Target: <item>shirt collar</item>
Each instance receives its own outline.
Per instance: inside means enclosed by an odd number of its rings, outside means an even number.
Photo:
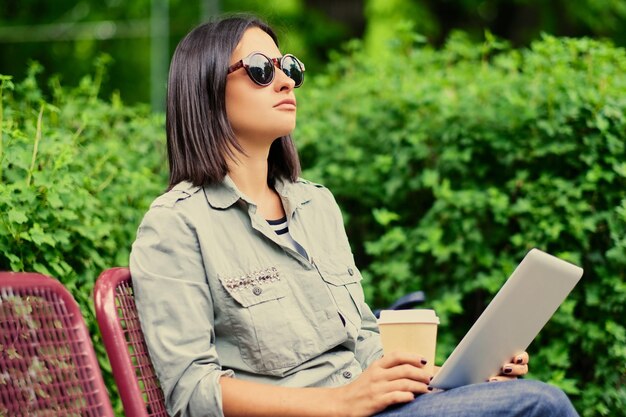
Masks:
[[[241,199],[249,204],[254,205],[254,202],[250,201],[248,197],[239,190],[229,175],[226,175],[221,183],[212,185],[208,185],[204,187],[206,198],[210,205],[214,208],[221,209],[225,209],[231,206]],[[293,182],[287,180],[277,179],[275,185],[275,189],[282,198],[287,201],[288,205],[294,208],[310,201],[312,197],[309,187],[300,180]]]
[[[309,202],[312,198],[311,187],[299,179],[295,183],[287,180],[278,179],[275,184],[275,188],[278,194],[280,195],[285,207],[283,208],[290,216],[296,208]]]
[[[238,189],[230,177],[226,175],[221,183],[210,185],[204,187],[206,198],[210,205],[214,208],[221,209],[225,209],[231,206],[239,200],[241,199],[248,201],[247,197],[242,193]]]

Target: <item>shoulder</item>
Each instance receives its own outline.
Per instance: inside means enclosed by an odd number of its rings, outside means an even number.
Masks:
[[[309,191],[312,195],[319,196],[332,200],[333,204],[336,204],[335,199],[333,194],[330,189],[326,186],[322,184],[313,182],[302,178],[300,178],[295,182],[305,189]]]
[[[197,187],[187,182],[181,182],[165,193],[155,199],[150,206],[149,210],[145,214],[140,224],[139,231],[152,230],[160,230],[164,233],[172,234],[178,231],[193,229],[194,220],[199,216],[194,214],[200,212],[198,205],[198,196],[202,195],[201,191],[203,187]]]
[[[165,193],[155,199],[150,206],[151,209],[160,207],[173,208],[182,202],[190,199],[200,191],[203,187],[195,186],[189,182],[181,182]]]
[[[332,194],[328,188],[324,185],[307,180],[302,178],[298,178],[294,183],[295,187],[299,189],[303,193],[305,193],[311,196],[317,196],[321,195],[326,196],[332,196]]]
[[[304,199],[308,199],[320,202],[326,205],[336,205],[335,199],[332,193],[325,185],[307,180],[303,178],[298,178],[294,183],[295,188],[299,190],[297,191],[302,195]]]
[[[307,188],[311,187],[320,189],[325,188],[326,188],[324,185],[317,183],[312,182],[303,178],[298,178],[295,183],[305,188]]]
[[[326,214],[343,223],[343,218],[340,207],[331,190],[324,185],[306,180],[305,179],[300,178],[294,183],[303,190],[303,194],[309,197],[313,207],[317,210]]]

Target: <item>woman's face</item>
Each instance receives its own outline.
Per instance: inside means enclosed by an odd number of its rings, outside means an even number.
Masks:
[[[263,87],[256,84],[250,79],[245,69],[241,68],[228,75],[226,86],[226,113],[232,128],[240,144],[246,149],[257,146],[267,147],[277,138],[288,134],[295,128],[296,120],[296,101],[294,93],[294,81],[275,66],[275,75],[271,84]],[[229,65],[233,65],[253,52],[260,52],[271,58],[280,58],[282,54],[270,36],[261,29],[254,27],[245,31],[241,40],[232,54]]]

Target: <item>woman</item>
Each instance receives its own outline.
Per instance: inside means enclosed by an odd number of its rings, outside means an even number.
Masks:
[[[129,259],[139,312],[149,349],[166,398],[169,413],[174,416],[353,416],[508,415],[577,415],[566,396],[557,389],[535,381],[509,381],[496,384],[480,384],[428,395],[431,376],[424,370],[425,360],[418,355],[403,352],[383,357],[375,318],[364,300],[360,275],[353,260],[338,206],[329,190],[298,178],[299,162],[290,134],[297,122],[294,89],[303,83],[304,67],[293,55],[282,55],[273,31],[257,18],[239,16],[201,25],[188,34],[178,46],[172,60],[168,87],[167,134],[171,190],[155,200],[140,227]],[[503,374],[494,379],[512,379],[527,372],[528,355],[524,354],[503,366]]]

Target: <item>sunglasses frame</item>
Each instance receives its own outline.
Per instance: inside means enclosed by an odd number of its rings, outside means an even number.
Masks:
[[[305,65],[298,58],[291,54],[286,54],[278,58],[271,58],[260,52],[255,51],[250,54],[229,67],[228,68],[227,75],[241,68],[244,68],[250,79],[256,84],[263,87],[268,86],[273,82],[276,72],[275,67],[284,72],[283,65],[286,58],[293,58],[300,68],[302,73],[302,80],[299,85],[294,85],[294,88],[298,88],[303,84],[304,80]],[[266,83],[262,83],[254,78],[250,70],[249,62],[254,55],[260,55],[272,63],[272,74],[270,80]]]

